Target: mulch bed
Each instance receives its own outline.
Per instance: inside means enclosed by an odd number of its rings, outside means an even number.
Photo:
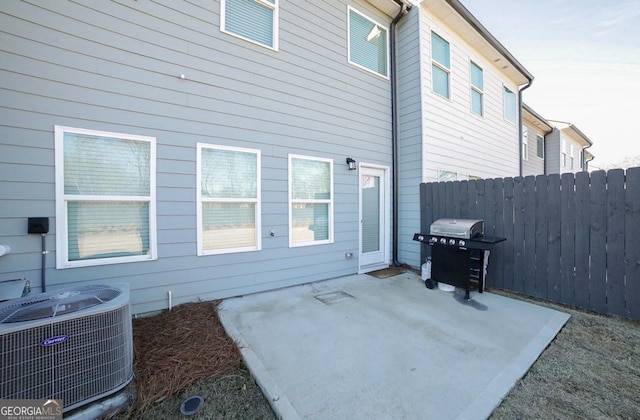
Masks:
[[[220,301],[209,301],[183,304],[155,316],[133,320],[134,360],[136,399],[135,405],[129,408],[129,416],[138,417],[153,405],[171,396],[179,393],[198,381],[227,374],[242,365],[241,355],[237,345],[226,333],[217,315],[217,309]]]

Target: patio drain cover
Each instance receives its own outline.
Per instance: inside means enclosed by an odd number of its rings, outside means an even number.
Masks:
[[[331,305],[332,304],[337,303],[346,299],[353,299],[353,296],[343,291],[338,291],[334,292],[325,293],[320,295],[316,295],[315,298],[321,302],[327,305]]]

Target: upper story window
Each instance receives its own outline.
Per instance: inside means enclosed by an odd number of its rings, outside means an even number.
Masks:
[[[352,64],[385,77],[388,77],[388,32],[383,25],[374,21],[352,8],[348,6],[348,61]]]
[[[565,139],[562,139],[561,144],[562,165],[564,167],[568,166],[567,165],[567,152],[566,143]]]
[[[197,149],[197,216],[198,224],[197,237],[198,255],[205,255],[260,250],[261,246],[261,237],[260,162],[261,152],[257,150],[198,144]]]
[[[155,185],[156,179],[155,162],[156,138],[150,137],[55,126],[56,242],[57,268],[65,268],[153,260],[157,258]]]
[[[446,98],[450,98],[450,71],[451,67],[450,62],[450,44],[437,34],[435,32],[431,32],[431,47],[432,69],[432,88],[434,92]]]
[[[524,160],[528,160],[528,129],[525,125],[522,128],[522,159]]]
[[[537,145],[536,154],[538,158],[544,159],[544,137],[539,135],[537,135]]]
[[[505,120],[515,124],[516,122],[516,97],[515,93],[505,86],[503,86],[503,94],[504,116]]]
[[[570,144],[570,155],[569,153],[570,161],[570,169],[574,170],[574,145],[572,144]]]
[[[289,243],[291,247],[329,243],[333,242],[333,160],[293,155],[289,155]]]
[[[472,112],[480,116],[483,116],[483,110],[484,106],[483,101],[483,69],[476,64],[472,61],[470,61],[471,96],[471,108]]]
[[[276,50],[278,49],[278,40],[277,36],[278,28],[278,0],[221,0],[221,31],[269,48]]]

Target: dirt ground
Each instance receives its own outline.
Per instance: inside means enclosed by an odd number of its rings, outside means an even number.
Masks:
[[[147,397],[118,416],[119,420],[130,418],[156,420],[187,418],[180,413],[180,404],[187,398],[194,395],[203,396],[205,403],[201,410],[190,418],[197,419],[277,419],[267,401],[238,356],[237,348],[226,335],[210,303],[202,303],[182,305],[158,316],[134,321],[134,340],[136,352],[136,386],[138,394]],[[491,420],[514,419],[640,419],[640,323],[591,313],[493,290],[494,292],[529,301],[569,313],[571,318],[562,330],[524,377],[520,380],[490,417]],[[143,348],[154,348],[153,340],[158,339],[182,344],[186,347],[169,354],[139,357]],[[194,374],[186,370],[209,364],[214,360],[223,360],[222,367],[215,373]],[[202,331],[215,331],[216,338],[204,340],[184,339]],[[170,338],[181,331],[181,338]]]

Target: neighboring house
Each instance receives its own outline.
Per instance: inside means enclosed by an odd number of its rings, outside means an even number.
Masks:
[[[420,3],[399,24],[399,82],[400,113],[399,156],[400,168],[399,189],[400,261],[415,266],[420,266],[420,244],[411,241],[413,234],[420,231],[420,204],[418,184],[425,182],[516,176],[520,174],[521,91],[531,85],[533,77],[509,52],[458,0],[434,0]],[[413,54],[418,49],[421,55]]]
[[[523,120],[522,143],[521,153],[522,163],[522,176],[545,174],[545,137],[552,132],[554,127],[543,117],[526,104],[523,104]]]
[[[28,278],[36,293],[43,279],[51,290],[75,284],[129,282],[134,314],[167,308],[170,291],[174,304],[201,299],[224,298],[388,267],[391,254],[392,83],[390,57],[391,22],[405,5],[401,0],[337,0],[333,1],[237,0],[142,1],[116,0],[91,2],[53,1],[5,1],[0,3],[2,60],[0,66],[0,244],[10,245],[11,253],[0,257],[0,280]],[[458,40],[446,27],[437,26],[437,33],[452,43],[451,98],[434,107],[441,119],[469,86],[467,65],[471,59],[484,69],[485,116],[468,116],[478,121],[461,135],[469,135],[488,121],[482,144],[465,157],[486,149],[487,162],[477,174],[489,177],[503,146],[497,145],[515,130],[517,119],[514,103],[506,119],[495,117],[502,112],[502,88],[516,93],[523,79],[505,56],[506,73],[498,72],[491,56],[460,57]],[[45,265],[41,275],[41,236],[27,233],[27,218],[48,217],[51,226],[46,239]],[[424,61],[428,59],[429,26],[426,9],[420,11]],[[421,76],[417,51],[413,78],[430,87],[429,70]],[[432,167],[460,170],[453,157]],[[429,148],[439,147],[435,138],[429,138]],[[355,159],[354,170],[348,169],[347,158]],[[448,132],[444,142],[460,136]],[[420,176],[410,186],[417,192]],[[461,148],[452,144],[454,155]]]
[[[588,162],[594,159],[593,154],[586,150],[593,145],[592,141],[577,127],[571,123],[558,121],[548,120],[554,126],[553,131],[546,136],[545,163],[546,173],[549,174],[575,173],[583,171],[588,171]]]

